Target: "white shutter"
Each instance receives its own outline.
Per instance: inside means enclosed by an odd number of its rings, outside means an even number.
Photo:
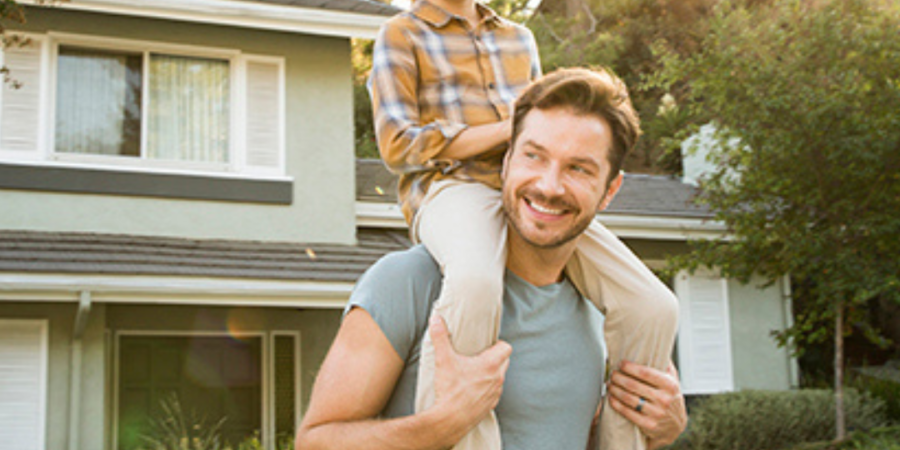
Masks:
[[[705,394],[734,391],[729,309],[727,291],[727,281],[711,272],[699,270],[692,275],[682,272],[676,277],[675,290],[679,299],[680,321],[678,340],[678,350],[679,368],[682,379],[684,394]]]
[[[34,36],[28,36],[30,42],[23,46],[11,46],[3,51],[4,66],[9,69],[9,75],[15,82],[16,86],[12,83],[3,83],[0,92],[0,148],[5,158],[31,160],[42,158],[40,140],[41,127],[42,81],[44,74],[44,40]]]
[[[47,356],[47,322],[43,320],[8,320],[0,319],[0,450],[39,450],[44,448]]]
[[[245,57],[246,75],[246,112],[244,136],[245,161],[245,172],[272,175],[283,175],[284,159],[284,120],[283,113],[284,95],[282,62],[271,58],[253,57]]]

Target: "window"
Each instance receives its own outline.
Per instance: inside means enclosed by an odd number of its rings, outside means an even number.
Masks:
[[[0,161],[28,161],[49,165],[103,167],[128,167],[132,169],[170,172],[219,173],[272,177],[284,177],[284,60],[280,58],[244,54],[236,50],[209,48],[63,34],[28,35],[30,44],[4,51],[4,62],[22,87],[17,89],[7,83],[0,94]]]

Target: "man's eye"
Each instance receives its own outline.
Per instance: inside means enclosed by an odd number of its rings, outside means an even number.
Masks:
[[[570,167],[572,171],[581,174],[590,174],[590,172],[586,167],[578,165],[574,165]]]
[[[535,160],[538,159],[538,155],[536,153],[532,152],[525,152],[524,155],[527,159]]]

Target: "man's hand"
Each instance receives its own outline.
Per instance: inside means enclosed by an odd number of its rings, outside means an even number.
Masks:
[[[686,429],[687,417],[684,398],[680,390],[677,371],[670,362],[667,373],[624,360],[620,369],[612,374],[609,389],[611,407],[638,426],[649,439],[648,449],[653,450],[672,443]]]
[[[495,408],[500,398],[512,348],[507,342],[500,341],[476,356],[466,356],[456,353],[451,344],[448,331],[442,318],[435,314],[431,318],[429,330],[435,353],[435,408],[447,413],[450,420],[457,424],[459,429],[467,432],[485,417],[489,412]]]

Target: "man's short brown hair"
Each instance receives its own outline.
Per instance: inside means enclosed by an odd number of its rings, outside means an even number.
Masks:
[[[512,125],[512,142],[513,146],[521,131],[523,122],[528,113],[533,109],[547,110],[557,108],[565,108],[576,114],[595,116],[605,119],[610,124],[613,140],[613,147],[610,151],[608,157],[610,168],[608,183],[620,172],[625,156],[636,144],[641,133],[639,117],[632,105],[624,82],[606,69],[567,68],[557,70],[540,78],[527,88],[516,102]]]

